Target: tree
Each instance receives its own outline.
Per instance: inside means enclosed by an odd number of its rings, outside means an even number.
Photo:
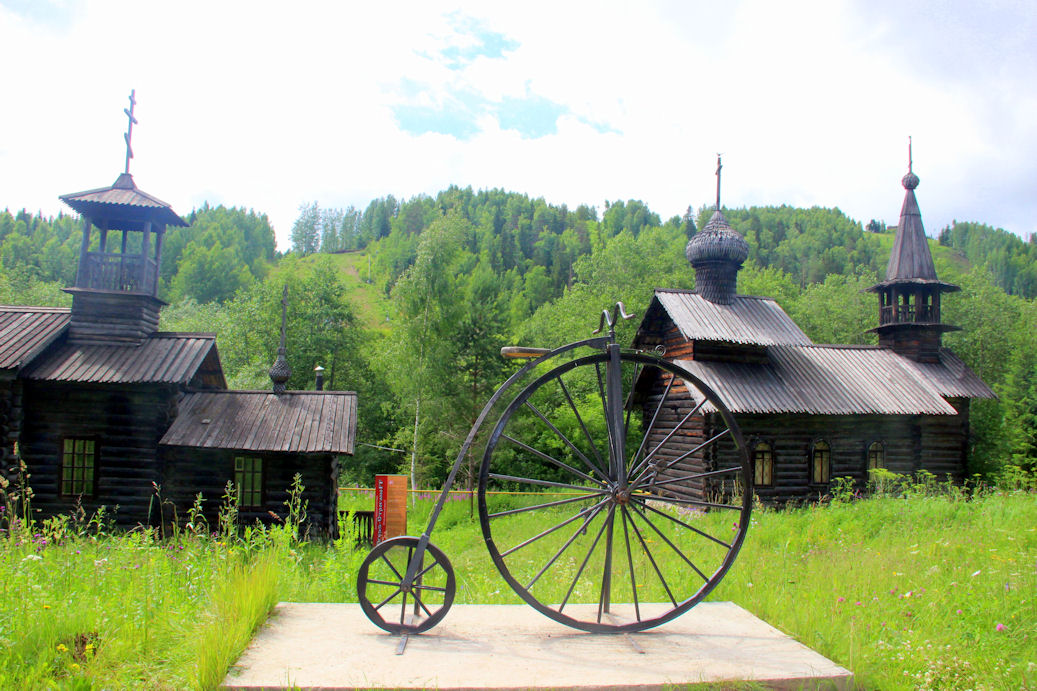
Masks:
[[[321,213],[316,201],[309,204],[304,204],[299,207],[300,214],[294,223],[291,233],[292,249],[297,255],[304,256],[317,252],[319,248],[320,234]]]

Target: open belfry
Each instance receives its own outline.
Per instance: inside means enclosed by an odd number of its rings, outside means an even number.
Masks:
[[[4,403],[3,468],[10,474],[19,472],[15,449],[30,476],[37,518],[70,513],[81,507],[88,515],[104,506],[120,526],[156,525],[185,515],[199,492],[204,497],[207,517],[212,524],[228,481],[234,482],[242,520],[270,522],[272,512],[281,512],[294,475],[301,475],[313,533],[333,534],[337,528],[337,456],[354,453],[357,394],[343,391],[286,391],[284,335],[271,391],[228,391],[213,333],[159,332],[160,312],[165,303],[157,296],[163,244],[167,229],[189,225],[168,204],[139,189],[130,172],[136,100],[131,92],[125,141],[127,165],[112,185],[59,197],[82,217],[83,232],[75,284],[65,289],[73,296],[72,309],[0,306],[0,394]]]
[[[651,350],[661,346],[667,359],[677,362],[712,388],[737,419],[754,462],[754,491],[766,504],[813,499],[828,494],[833,478],[848,477],[863,485],[871,468],[909,474],[924,470],[941,479],[961,480],[965,473],[971,399],[995,397],[993,391],[950,350],[941,346],[942,333],[957,328],[940,322],[940,295],[958,288],[937,278],[914,191],[920,182],[911,165],[902,182],[906,193],[885,280],[870,289],[878,294],[878,346],[814,344],[772,298],[737,294],[737,274],[748,255],[748,245],[722,214],[720,200],[720,168],[718,156],[716,210],[707,225],[688,242],[686,253],[697,278],[695,290],[656,290],[632,346]],[[712,445],[707,453],[694,453],[662,472],[662,480],[694,475],[696,479],[667,485],[667,491],[703,500],[732,490],[707,474],[735,463],[731,443]],[[677,432],[688,437],[687,449],[710,437],[715,414],[707,404]],[[656,433],[662,440],[700,401],[688,396],[668,412],[669,426],[661,425]]]

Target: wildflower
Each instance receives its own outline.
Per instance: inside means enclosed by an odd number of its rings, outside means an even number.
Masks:
[[[841,596],[837,598],[837,602],[841,602],[840,603],[845,601],[845,598]]]
[[[68,648],[63,644],[58,644],[55,649],[59,652],[64,653],[68,651]]]
[[[43,609],[47,610],[51,609],[51,606],[46,604],[43,604],[42,607]]]
[[[861,601],[856,601],[855,604],[857,606],[863,606]]]
[[[1006,628],[1002,623],[998,623],[995,628],[998,632],[1005,630]]]
[[[977,570],[971,574],[971,577],[975,577],[981,574],[981,570]]]
[[[70,664],[70,669],[74,671],[78,671],[80,668],[80,664],[74,662]]]
[[[42,557],[36,554],[28,554],[21,560],[22,562],[31,561],[38,561],[42,560]]]
[[[963,613],[962,609],[957,609],[956,612],[959,616],[960,615]]]

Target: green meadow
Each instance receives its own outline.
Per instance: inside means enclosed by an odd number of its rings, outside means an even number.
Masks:
[[[947,488],[893,481],[866,498],[839,498],[829,503],[784,510],[755,510],[745,544],[734,566],[710,599],[732,601],[852,671],[861,689],[1020,689],[1037,687],[1037,497],[1032,488],[1012,490]],[[286,523],[270,528],[234,526],[233,507],[226,507],[220,526],[190,523],[173,535],[161,536],[146,528],[115,534],[103,516],[58,518],[39,523],[14,516],[0,536],[0,688],[93,689],[208,689],[216,687],[277,601],[354,601],[356,572],[367,551],[355,548],[350,534],[333,543],[300,541],[295,524],[301,507],[286,507]],[[447,504],[432,539],[448,555],[458,576],[458,603],[518,603],[493,567],[467,497],[459,495]],[[432,493],[416,496],[409,513],[410,533],[420,533],[433,499]],[[343,491],[342,506],[347,511],[372,508],[370,494]]]

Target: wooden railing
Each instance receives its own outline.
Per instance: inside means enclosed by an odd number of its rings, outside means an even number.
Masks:
[[[154,260],[136,255],[127,255],[115,253],[88,252],[82,265],[82,273],[77,282],[78,287],[91,289],[154,294],[157,276],[157,265]]]
[[[922,322],[924,323],[938,321],[940,317],[930,305],[893,305],[880,308],[880,324],[911,323]]]

